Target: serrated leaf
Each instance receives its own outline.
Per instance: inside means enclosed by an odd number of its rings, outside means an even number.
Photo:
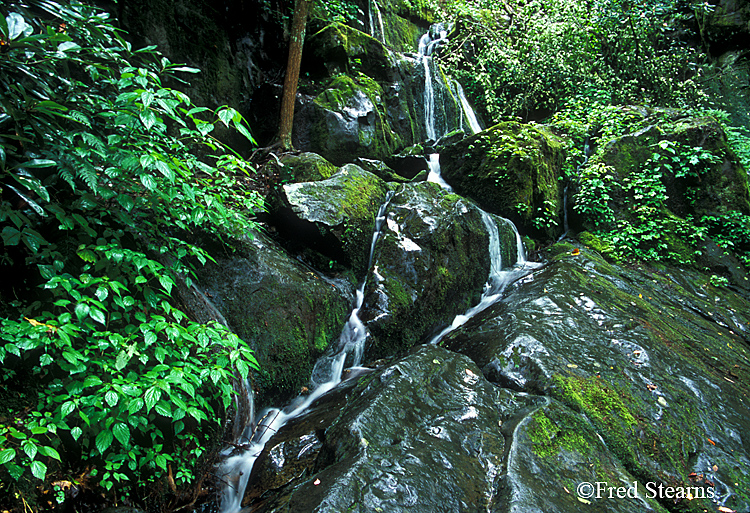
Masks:
[[[144,400],[139,397],[131,399],[128,405],[128,411],[130,415],[132,415],[138,412],[144,405]]]
[[[77,441],[78,439],[82,434],[82,429],[79,427],[73,427],[75,428],[71,429],[71,435],[73,438],[73,439]]]
[[[105,396],[105,400],[110,407],[112,407],[116,406],[119,400],[119,396],[115,391],[111,390],[110,390],[106,392]]]
[[[72,401],[66,401],[61,407],[61,413],[63,418],[65,417],[75,410],[75,403]]]
[[[89,314],[91,309],[88,304],[84,303],[78,303],[75,308],[75,313],[79,320],[79,321],[85,319]]]
[[[61,461],[60,455],[59,454],[57,450],[51,447],[47,446],[41,446],[39,449],[40,454],[44,455],[44,456],[48,457]]]
[[[130,435],[130,431],[127,425],[121,422],[118,422],[113,427],[113,433],[116,439],[124,446],[128,446],[129,442]]]
[[[96,447],[100,454],[104,454],[107,449],[111,446],[113,439],[113,433],[108,430],[103,430],[96,436],[95,443]]]
[[[33,461],[31,464],[31,472],[33,476],[43,481],[46,475],[47,467],[44,463],[39,461]]]
[[[157,413],[163,416],[168,418],[172,416],[172,412],[171,408],[166,402],[162,401],[160,401],[160,402],[156,404],[155,409]]]
[[[141,174],[140,178],[141,183],[149,190],[151,191],[155,190],[157,186],[157,182],[156,181],[151,175],[147,174]]]
[[[22,442],[22,447],[24,451],[29,458],[33,460],[36,455],[38,451],[38,448],[35,443],[30,440],[25,440],[27,441]]]
[[[159,400],[162,392],[158,388],[152,387],[145,392],[144,399],[148,411],[150,411],[156,404]]]
[[[16,455],[16,451],[12,448],[8,448],[1,451],[0,452],[0,465],[8,462],[14,459]]]

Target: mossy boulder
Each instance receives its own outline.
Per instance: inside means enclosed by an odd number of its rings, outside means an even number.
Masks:
[[[301,109],[295,117],[294,133],[295,147],[318,153],[337,165],[352,161],[357,157],[382,159],[396,152],[401,144],[398,136],[393,130],[388,120],[383,88],[377,81],[361,73],[354,78],[346,75],[340,75],[334,78],[323,92]]]
[[[525,233],[532,233],[541,238],[551,238],[562,232],[563,223],[561,178],[565,152],[562,140],[543,126],[513,122],[503,122],[473,136],[443,148],[440,158],[442,176],[458,193],[476,200],[484,209],[510,219]]]
[[[239,245],[234,253],[221,257],[198,269],[196,281],[205,301],[217,310],[227,322],[228,326],[252,347],[260,364],[260,371],[252,376],[258,406],[276,404],[297,395],[302,387],[307,384],[315,362],[325,351],[330,343],[338,339],[350,308],[352,291],[342,282],[330,282],[310,268],[293,259],[280,247],[262,234],[255,234],[253,238]]]
[[[730,146],[720,121],[710,116],[694,117],[677,110],[628,108],[634,127],[622,126],[623,134],[603,142],[580,173],[574,198],[576,215],[571,217],[571,226],[594,233],[610,247],[613,258],[668,260],[709,269],[732,278],[736,285],[747,286],[744,272],[732,256],[714,252],[714,243],[704,238],[707,233],[726,248],[730,248],[749,262],[750,246],[750,195],[747,172]]]
[[[651,482],[671,486],[713,488],[717,496],[729,497],[725,506],[742,512],[750,507],[750,478],[739,470],[750,466],[750,449],[737,434],[750,431],[750,346],[750,298],[745,294],[712,285],[708,277],[697,272],[663,266],[626,269],[606,262],[595,252],[561,242],[549,251],[550,264],[533,274],[533,280],[517,284],[499,304],[447,336],[443,342],[448,348],[471,356],[491,382],[520,391],[551,396],[573,410],[583,413],[627,471],[642,483]],[[708,500],[682,501],[680,507],[691,512],[714,508]],[[674,504],[664,501],[662,505],[671,509]]]
[[[279,179],[281,183],[294,182],[308,182],[322,180],[330,178],[339,169],[318,154],[310,152],[303,152],[299,154],[288,153],[283,155],[279,160],[282,165],[278,169]]]
[[[398,56],[381,42],[364,32],[341,23],[336,22],[329,25],[306,39],[303,66],[303,71],[317,77],[330,76],[341,74],[355,75],[358,71],[378,81],[392,81],[396,79],[398,73],[396,65]]]
[[[489,236],[478,207],[454,194],[447,193],[435,183],[421,182],[401,186],[389,203],[387,220],[375,249],[373,275],[369,278],[365,291],[365,301],[360,317],[373,335],[373,339],[367,351],[368,358],[373,359],[391,355],[408,348],[451,323],[456,314],[462,313],[478,301],[483,285],[487,280],[490,267]],[[516,244],[515,235],[502,220],[493,218],[500,228],[506,262],[510,266],[515,260]]]
[[[299,244],[303,244],[353,269],[358,277],[362,277],[366,272],[375,220],[379,208],[385,199],[388,188],[383,180],[353,164],[347,164],[326,180],[286,184],[279,190],[280,204],[272,214],[272,220],[283,235]]]

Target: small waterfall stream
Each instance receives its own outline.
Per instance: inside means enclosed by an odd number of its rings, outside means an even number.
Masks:
[[[253,466],[268,440],[290,420],[303,414],[314,401],[341,383],[344,369],[360,366],[368,331],[358,316],[364,301],[364,292],[367,281],[366,275],[356,292],[355,305],[339,338],[337,347],[319,359],[315,364],[311,378],[311,394],[298,397],[284,408],[270,408],[264,411],[256,425],[248,425],[235,446],[244,448],[241,453],[231,455],[232,447],[226,450],[226,457],[217,474],[226,481],[221,500],[220,513],[238,513]],[[505,287],[514,279],[529,272],[521,239],[514,225],[509,221],[505,220],[516,234],[517,250],[517,264],[509,269],[503,269],[500,237],[496,222],[490,214],[480,211],[490,239],[489,249],[491,264],[490,273],[479,303],[457,318],[430,342],[437,343],[442,337],[494,303],[500,298]],[[426,128],[428,140],[435,141],[438,135],[435,124],[434,64],[430,56],[435,47],[445,41],[447,32],[442,24],[434,25],[419,41],[419,58],[423,65],[425,73],[424,107]],[[388,206],[393,195],[392,190],[387,195],[377,214],[370,247],[368,269],[372,267],[375,247],[386,219]],[[481,129],[460,85],[454,81],[455,91],[460,100],[462,113],[473,134]],[[448,191],[452,190],[441,174],[438,153],[429,155],[429,172],[428,181],[436,183]],[[376,2],[371,0],[369,18],[372,35],[383,34],[382,21]],[[374,22],[373,11],[377,13],[379,29]]]
[[[376,0],[368,0],[368,17],[370,34],[372,37],[385,44],[385,34],[383,21],[381,12]]]
[[[358,315],[363,304],[364,290],[367,280],[366,275],[356,292],[355,305],[340,336],[338,345],[333,354],[323,356],[316,362],[311,380],[314,389],[309,395],[299,396],[284,409],[270,408],[264,412],[255,428],[248,426],[236,445],[247,445],[242,453],[228,456],[221,466],[218,473],[226,482],[222,495],[220,513],[236,513],[240,511],[243,497],[254,464],[268,440],[283,426],[290,420],[302,414],[317,399],[340,383],[342,374],[346,364],[354,368],[361,363],[367,332]],[[374,249],[386,218],[387,208],[394,192],[389,191],[377,214],[369,254],[368,270],[371,267]]]

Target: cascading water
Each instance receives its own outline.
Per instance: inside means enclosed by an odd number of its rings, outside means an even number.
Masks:
[[[455,81],[456,93],[460,100],[462,108],[462,114],[466,116],[466,121],[472,131],[473,134],[479,133],[482,129],[471,106],[466,97],[463,89],[460,83]]]
[[[492,216],[486,212],[480,210],[483,222],[489,235],[490,273],[479,302],[464,313],[456,316],[451,324],[445,328],[429,342],[435,345],[447,334],[464,324],[470,319],[495,303],[501,298],[504,290],[509,283],[529,273],[540,264],[527,262],[524,248],[519,234],[515,226],[511,221],[501,218],[513,230],[516,240],[516,263],[511,267],[503,268],[502,251],[498,227]]]
[[[223,491],[220,509],[220,513],[238,513],[241,508],[241,503],[254,463],[268,440],[283,426],[290,420],[302,414],[317,399],[340,383],[345,364],[355,368],[361,363],[367,332],[358,315],[363,303],[364,293],[367,277],[365,277],[356,293],[356,303],[340,336],[338,345],[334,353],[320,358],[315,365],[311,382],[314,390],[309,395],[300,396],[284,409],[272,408],[265,411],[256,426],[248,426],[236,445],[246,445],[245,450],[240,454],[228,456],[219,469],[219,474],[226,483]],[[377,215],[370,249],[368,268],[371,267],[375,247],[385,221],[387,208],[393,193],[389,191]]]
[[[368,17],[370,33],[372,37],[385,44],[385,34],[382,15],[376,0],[368,0]]]
[[[433,141],[437,140],[437,135],[435,125],[435,99],[433,81],[433,62],[431,57],[432,53],[436,46],[446,41],[447,32],[442,24],[438,24],[420,38],[418,49],[419,60],[423,63],[425,77],[424,100],[425,126],[428,140]],[[434,33],[438,37],[433,37]]]

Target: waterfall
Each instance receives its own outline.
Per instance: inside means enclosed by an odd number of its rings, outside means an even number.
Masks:
[[[462,108],[462,114],[466,116],[466,120],[473,134],[479,133],[482,129],[478,122],[474,111],[466,98],[464,91],[460,83],[456,80],[455,84],[456,88],[456,92],[460,100]]]
[[[451,324],[445,328],[431,340],[429,344],[436,344],[446,335],[464,324],[470,319],[498,301],[508,284],[529,273],[540,265],[526,260],[525,250],[520,235],[512,222],[503,218],[499,218],[514,231],[516,242],[516,261],[513,266],[504,268],[502,258],[502,248],[497,224],[491,215],[484,211],[480,210],[484,224],[489,236],[490,272],[478,304],[468,309],[465,313],[457,315]]]
[[[310,404],[340,383],[343,370],[347,361],[350,367],[357,367],[361,362],[368,332],[358,316],[363,303],[364,293],[367,277],[366,275],[356,292],[355,306],[341,333],[337,347],[332,354],[320,358],[315,364],[311,380],[313,389],[309,395],[296,397],[285,409],[271,408],[266,410],[255,427],[249,425],[237,445],[246,446],[241,454],[229,455],[219,469],[218,475],[225,480],[220,509],[220,513],[236,513],[240,511],[243,497],[254,464],[269,439],[290,420],[304,413]],[[368,270],[372,265],[374,249],[386,218],[387,208],[394,192],[389,191],[377,214],[369,254]]]
[[[385,34],[381,11],[380,10],[376,0],[368,0],[368,17],[369,21],[370,35],[385,45]],[[375,18],[377,19],[377,23],[375,22]],[[372,15],[374,11],[375,16]]]
[[[446,41],[447,32],[441,24],[433,26],[438,36],[436,39],[431,35],[432,29],[423,35],[420,39],[418,47],[418,51],[419,59],[423,64],[425,76],[424,101],[425,125],[428,140],[435,141],[437,137],[435,125],[435,100],[432,69],[434,65],[431,55],[435,47]]]

